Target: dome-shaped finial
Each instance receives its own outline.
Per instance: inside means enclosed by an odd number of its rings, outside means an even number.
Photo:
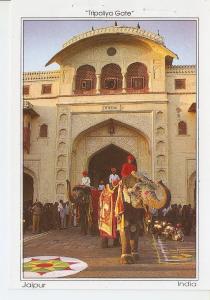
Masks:
[[[118,25],[116,20],[115,22],[115,26],[117,26]]]
[[[140,26],[138,21],[137,28],[140,29]]]

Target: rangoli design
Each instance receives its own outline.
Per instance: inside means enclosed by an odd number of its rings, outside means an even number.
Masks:
[[[75,258],[64,257],[48,256],[38,256],[40,257],[35,257],[25,258],[23,264],[24,279],[25,278],[50,278],[65,277],[71,275],[73,275],[87,268],[89,266],[84,262]]]

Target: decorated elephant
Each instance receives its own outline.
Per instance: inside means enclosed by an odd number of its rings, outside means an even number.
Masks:
[[[71,201],[77,206],[79,214],[79,220],[80,224],[81,232],[84,235],[88,234],[86,233],[96,234],[98,230],[98,210],[99,192],[95,189],[91,187],[87,186],[78,185],[73,188],[71,196]]]
[[[143,176],[138,177],[133,174],[127,177],[123,178],[122,183],[118,190],[118,196],[115,209],[115,213],[118,220],[118,229],[120,232],[121,243],[122,247],[121,262],[123,264],[129,264],[134,263],[139,259],[138,246],[139,235],[141,227],[143,223],[145,213],[148,208],[152,208],[159,209],[169,205],[171,197],[169,189],[160,181],[157,183],[155,183]]]

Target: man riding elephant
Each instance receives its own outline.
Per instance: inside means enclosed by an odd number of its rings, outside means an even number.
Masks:
[[[78,185],[73,188],[72,193],[71,190],[70,183],[67,179],[67,188],[69,196],[70,201],[76,205],[79,215],[79,221],[82,235],[86,235],[88,232],[95,235],[98,231],[98,205],[100,192],[96,189],[87,185]]]
[[[122,165],[121,174],[122,178],[128,177],[133,171],[136,171],[136,165],[134,163],[134,157],[132,155],[128,155],[127,160],[127,162]]]
[[[115,209],[115,214],[118,220],[118,229],[120,233],[121,243],[122,247],[121,262],[123,264],[128,264],[133,263],[139,259],[138,244],[140,229],[143,223],[144,217],[148,207],[159,209],[165,206],[170,200],[171,195],[167,187],[162,182],[154,183],[146,177],[141,174],[137,174],[135,165],[133,163],[134,159],[130,154],[128,157],[128,162],[123,165],[121,173],[122,177],[118,190],[118,194]],[[157,190],[162,193],[162,197],[159,199],[156,194]]]

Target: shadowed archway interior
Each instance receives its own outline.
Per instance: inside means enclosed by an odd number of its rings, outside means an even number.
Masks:
[[[111,144],[96,153],[92,156],[89,162],[88,171],[91,181],[91,185],[97,187],[102,179],[105,183],[109,178],[110,173],[111,175],[111,168],[114,167],[117,169],[117,173],[120,177],[121,168],[123,164],[123,163],[127,162],[127,157],[129,154],[128,152],[112,144]],[[134,162],[135,166],[136,164],[136,159]]]
[[[28,203],[32,204],[33,202],[34,186],[33,178],[28,174],[24,173],[23,178],[23,199],[24,203]]]

